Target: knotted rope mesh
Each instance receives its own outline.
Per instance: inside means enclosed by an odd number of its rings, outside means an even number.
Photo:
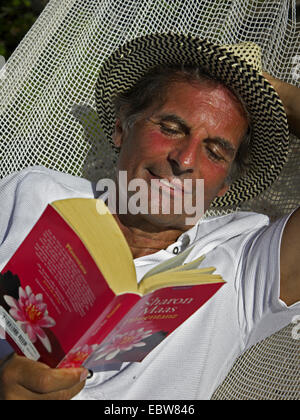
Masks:
[[[171,32],[189,34],[205,38],[212,42],[223,44],[252,41],[260,45],[263,52],[263,68],[274,76],[300,87],[300,26],[296,21],[296,0],[126,0],[51,0],[39,18],[0,73],[0,105],[1,177],[29,166],[40,165],[96,181],[101,178],[113,176],[114,153],[104,135],[95,109],[94,90],[100,66],[113,50],[133,38],[151,33]],[[292,338],[290,325],[276,335],[249,350],[236,364],[227,379],[215,394],[213,398],[270,398],[295,399],[300,397],[299,341]],[[259,197],[243,205],[242,209],[262,212],[274,219],[291,211],[300,204],[300,174],[299,170],[300,140],[292,135],[288,162],[276,183]],[[265,354],[263,366],[255,361],[260,359]],[[265,383],[268,379],[270,385],[267,392]]]

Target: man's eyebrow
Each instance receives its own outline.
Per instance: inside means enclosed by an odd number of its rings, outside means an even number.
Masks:
[[[159,114],[156,118],[160,119],[160,121],[167,121],[172,122],[177,124],[180,128],[186,135],[190,134],[191,129],[188,125],[187,122],[177,115],[175,114]],[[231,142],[221,137],[211,137],[213,138],[208,138],[204,141],[207,143],[212,143],[217,144],[222,147],[225,151],[230,157],[234,157],[235,153],[236,153],[236,149],[231,143]]]
[[[162,122],[164,121],[167,122],[171,122],[176,123],[179,127],[186,135],[190,134],[190,128],[186,122],[176,114],[160,114],[156,117]]]
[[[225,152],[231,156],[233,158],[236,152],[236,148],[227,140],[221,137],[214,137],[212,138],[208,138],[204,141],[207,143],[212,143],[217,144],[223,148]]]

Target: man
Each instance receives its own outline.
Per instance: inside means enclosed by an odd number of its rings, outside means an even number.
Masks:
[[[122,214],[118,211],[115,216],[132,250],[139,279],[152,267],[192,245],[191,259],[205,253],[207,266],[214,265],[227,283],[212,299],[154,350],[142,363],[124,364],[120,372],[106,372],[95,374],[82,391],[88,373],[84,369],[56,370],[14,355],[2,361],[0,377],[0,394],[2,399],[69,399],[80,393],[78,399],[208,399],[224,378],[239,354],[254,343],[284,326],[300,311],[300,273],[297,264],[300,248],[300,210],[271,225],[265,216],[252,213],[237,213],[203,220],[192,226],[185,224],[186,213],[162,213],[162,198],[167,194],[173,203],[176,196],[191,195],[195,201],[195,181],[205,179],[204,210],[217,203],[221,206],[239,203],[267,187],[282,167],[287,150],[286,122],[281,103],[275,92],[256,70],[238,57],[237,49],[227,54],[226,50],[195,39],[173,35],[157,35],[135,40],[111,56],[100,73],[96,92],[97,108],[106,133],[120,151],[116,172],[127,171],[128,181],[138,179],[145,181],[148,193],[153,191],[152,180],[158,180],[161,190],[158,200],[159,214]],[[33,168],[11,176],[2,182],[0,262],[1,268],[28,232],[48,202],[62,198],[81,196],[94,197],[93,187],[89,182],[40,168]],[[299,89],[272,80],[282,97],[293,127],[299,135]],[[249,136],[249,124],[251,155],[241,156],[241,151]],[[192,180],[192,187],[187,192],[181,188],[183,180]],[[249,44],[246,56],[255,50],[255,46]],[[269,136],[263,140],[262,133]],[[151,205],[151,193],[148,198]]]

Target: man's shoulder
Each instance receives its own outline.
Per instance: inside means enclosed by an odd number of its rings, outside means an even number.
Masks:
[[[193,260],[198,255],[206,255],[206,262],[207,264],[209,255],[222,261],[227,265],[238,261],[246,244],[268,228],[270,221],[268,217],[262,214],[250,212],[233,212],[228,214],[206,217],[191,229],[183,234],[189,236],[189,244],[194,246],[190,256]],[[210,262],[214,266],[214,261]],[[182,236],[181,240],[184,241]]]
[[[17,172],[15,172],[0,181],[1,189],[2,191],[6,189],[15,190],[22,186],[25,190],[27,186],[31,190],[38,188],[42,188],[45,191],[53,189],[58,191],[63,189],[84,194],[93,194],[93,184],[89,181],[83,178],[66,173],[61,172],[41,166],[32,166]]]
[[[84,179],[42,167],[36,166],[13,173],[0,181],[0,245],[4,242],[9,243],[13,249],[23,240],[45,209],[47,205],[54,201],[63,199],[83,197],[84,198],[93,198],[94,196],[92,183]]]
[[[44,208],[45,205],[57,200],[79,197],[94,198],[95,194],[93,183],[85,179],[40,166],[33,166],[13,173],[0,181],[0,206],[1,212],[10,213],[16,206],[24,209],[29,207],[40,208]]]
[[[197,236],[203,236],[203,234],[213,234],[219,236],[233,237],[238,235],[242,235],[257,231],[270,224],[270,220],[269,217],[263,214],[252,212],[239,211],[235,211],[227,214],[212,216],[206,216],[203,220],[199,222],[197,230]]]

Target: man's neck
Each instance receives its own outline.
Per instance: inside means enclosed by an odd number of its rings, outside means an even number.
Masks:
[[[140,223],[139,225],[133,224],[131,220],[121,215],[114,215],[117,222],[125,237],[133,255],[133,258],[136,258],[152,254],[166,248],[177,240],[180,235],[185,231],[183,230],[170,228],[166,228],[163,230],[151,225],[151,229],[147,224]]]
[[[185,231],[189,230],[193,226],[184,225],[180,227],[170,227],[170,225],[158,225],[138,215],[131,215],[130,213],[124,214],[120,214],[112,213],[125,237],[130,248],[134,259],[137,258],[155,253],[163,249],[167,248],[177,240]],[[113,208],[119,208],[118,201],[115,207],[113,204]],[[108,196],[105,200],[108,206]]]

